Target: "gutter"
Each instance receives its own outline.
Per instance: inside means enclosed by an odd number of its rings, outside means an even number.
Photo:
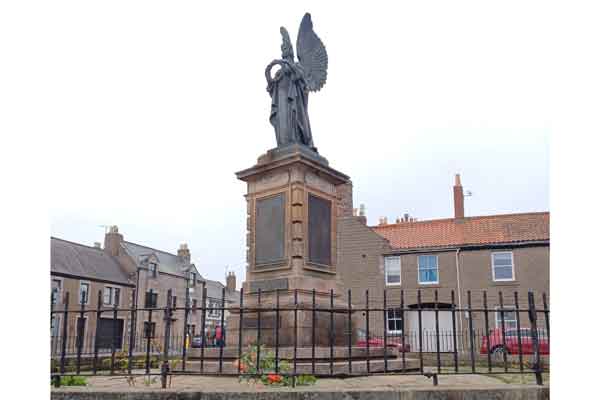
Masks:
[[[463,251],[495,249],[504,249],[526,247],[531,247],[550,246],[550,240],[542,240],[540,241],[516,242],[493,243],[485,244],[464,244],[448,246],[434,247],[401,248],[391,250],[383,253],[383,255],[392,255],[428,253],[439,252],[445,252],[454,251],[459,248]]]

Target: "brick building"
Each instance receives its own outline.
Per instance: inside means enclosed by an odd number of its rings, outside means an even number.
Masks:
[[[186,326],[190,334],[200,334],[201,320],[202,290],[206,286],[207,296],[207,306],[221,307],[221,289],[226,287],[219,282],[204,279],[191,261],[191,254],[186,244],[182,244],[175,254],[124,240],[123,236],[115,225],[105,234],[104,247],[97,243],[92,247],[51,237],[51,265],[52,299],[56,310],[62,310],[65,292],[70,292],[69,310],[80,308],[81,299],[85,297],[85,309],[96,309],[100,295],[103,309],[108,310],[112,307],[127,308],[133,306],[144,308],[152,302],[154,306],[160,308],[166,306],[168,289],[172,290],[172,307],[185,307],[186,292],[189,288],[191,309]],[[94,313],[86,313],[83,329],[84,348],[89,351],[97,340],[108,342],[116,327],[118,348],[128,343],[130,334],[130,313],[120,311],[115,321],[112,311],[104,311],[99,324]],[[139,311],[135,320],[137,344],[150,333],[154,338],[163,336],[165,327],[162,311],[154,311],[150,322],[149,311]],[[171,335],[176,338],[182,338],[184,331],[184,310],[176,310],[173,315]],[[78,328],[77,316],[70,313],[68,327],[69,349],[76,346]],[[231,273],[227,276],[226,303],[232,303],[239,295],[235,290],[235,275]],[[53,346],[57,348],[58,338],[62,333],[61,315],[56,314],[52,321]],[[210,327],[220,323],[220,310],[208,310],[205,324]]]
[[[542,292],[549,294],[549,212],[543,212],[465,217],[463,188],[458,174],[453,187],[455,212],[454,218],[421,221],[405,216],[392,224],[382,217],[377,226],[368,226],[364,215],[341,218],[338,233],[340,237],[340,274],[344,287],[352,290],[353,303],[364,303],[365,290],[369,289],[371,306],[377,304],[381,306],[385,288],[388,308],[385,324],[382,313],[376,313],[370,319],[371,326],[379,329],[375,334],[382,335],[382,327],[386,326],[389,334],[413,335],[418,328],[418,312],[407,312],[403,319],[396,309],[400,304],[401,290],[404,295],[405,308],[415,307],[418,301],[416,291],[421,290],[421,303],[432,310],[422,312],[422,330],[428,333],[435,332],[434,293],[438,291],[438,308],[452,309],[451,292],[454,291],[456,308],[467,308],[470,290],[472,307],[483,308],[483,291],[487,292],[487,304],[490,310],[488,328],[500,326],[502,319],[500,313],[493,311],[500,306],[500,292],[502,292],[504,307],[511,309],[515,306],[515,291],[519,296],[518,306],[523,309],[527,307],[527,291],[534,290],[538,307],[542,305]],[[439,330],[447,335],[452,329],[451,312],[440,312],[438,316]],[[467,313],[456,313],[456,329],[461,332],[468,329]],[[484,314],[475,312],[472,316],[474,330],[484,330]],[[505,327],[516,326],[516,312],[504,312]],[[519,313],[521,326],[528,326],[526,314]]]
[[[130,276],[122,269],[117,260],[103,251],[99,245],[92,247],[56,238],[51,238],[51,302],[54,310],[64,310],[67,292],[69,295],[69,310],[79,310],[83,302],[85,309],[97,310],[99,297],[101,306],[106,309],[113,307],[128,308],[131,304],[134,284]],[[96,332],[100,332],[98,344],[100,352],[110,349],[110,335],[113,331],[114,317],[113,312],[104,312],[98,321],[95,313],[84,313],[83,318],[77,313],[69,313],[67,324],[67,350],[73,352],[78,340],[82,340],[82,347],[90,350],[96,337]],[[51,350],[54,355],[60,351],[60,338],[62,331],[64,314],[56,312],[51,319]],[[129,324],[129,314],[125,312],[117,312],[117,344],[120,348],[126,333],[125,327]],[[78,328],[81,333],[79,339],[77,334]]]

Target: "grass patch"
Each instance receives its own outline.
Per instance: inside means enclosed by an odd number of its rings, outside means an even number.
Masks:
[[[87,380],[86,378],[82,376],[78,376],[68,375],[69,376],[64,376],[60,377],[60,385],[63,386],[87,386]]]

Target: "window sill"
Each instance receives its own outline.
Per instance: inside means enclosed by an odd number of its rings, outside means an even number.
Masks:
[[[519,286],[519,282],[517,280],[513,280],[511,281],[492,281],[491,285],[494,286]]]

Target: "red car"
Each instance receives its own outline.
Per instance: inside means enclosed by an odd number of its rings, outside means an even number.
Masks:
[[[400,352],[410,352],[410,346],[407,338],[405,340],[404,348],[402,345],[402,338],[397,336],[388,336],[387,339],[387,348],[391,347],[396,349]],[[375,348],[384,346],[384,340],[382,337],[378,337],[370,336],[369,341],[369,348]],[[367,346],[366,336],[364,331],[359,332],[359,337],[357,341],[356,346],[366,348]]]
[[[495,356],[501,356],[505,352],[508,354],[519,354],[519,348],[518,333],[517,329],[511,328],[505,329],[506,335],[504,344],[502,338],[502,328],[491,329],[489,336],[490,344],[488,347],[487,336],[483,335],[480,354],[487,354],[489,352]],[[525,328],[521,328],[521,354],[533,354],[533,342],[531,334],[531,329]],[[546,332],[542,330],[538,330],[538,335],[539,351],[541,355],[549,355],[549,340]]]

